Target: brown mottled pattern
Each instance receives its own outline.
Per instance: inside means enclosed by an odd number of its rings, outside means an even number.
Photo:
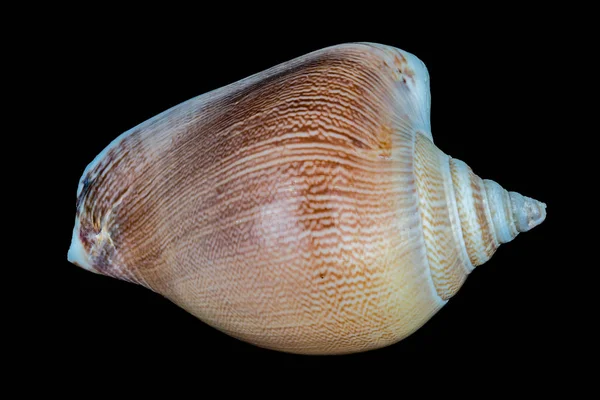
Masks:
[[[207,323],[231,335],[264,347],[303,353],[339,353],[367,350],[396,342],[420,327],[443,305],[432,286],[430,273],[422,268],[426,254],[419,218],[413,162],[414,131],[399,105],[398,92],[403,86],[383,49],[355,44],[330,48],[293,60],[255,77],[182,104],[135,128],[93,171],[79,208],[81,223],[98,234],[94,248],[111,247],[112,253],[98,252],[91,259],[108,274],[140,283],[162,294]]]
[[[488,211],[486,211],[486,205],[487,201],[485,188],[481,179],[467,166],[467,172],[457,167],[457,159],[450,159],[450,163],[453,185],[455,189],[456,201],[459,213],[463,237],[470,261],[473,266],[478,266],[488,261],[494,253],[499,245],[494,235],[492,221]]]
[[[495,237],[493,223],[488,209],[486,210],[488,202],[486,198],[486,192],[485,187],[481,178],[471,171],[470,176],[470,180],[473,193],[473,197],[475,201],[475,208],[474,208],[477,224],[480,228],[479,233],[481,236],[480,243],[482,243],[484,247],[484,252],[486,256],[484,263],[495,253],[499,245]]]
[[[442,163],[448,163],[448,157],[444,154],[428,139],[421,134],[417,134],[415,150],[415,170],[419,199],[419,209],[423,223],[423,233],[427,250],[428,265],[438,294],[442,299],[447,300],[459,290],[468,275],[461,251],[462,244],[455,235],[450,216],[447,188],[441,171]]]
[[[112,148],[98,164],[86,173],[82,189],[77,201],[78,209],[78,216],[81,224],[80,231],[80,237],[83,243],[89,246],[88,253],[96,260],[95,267],[100,273],[136,283],[142,283],[136,276],[134,269],[121,268],[115,259],[117,255],[114,248],[115,232],[121,229],[116,219],[117,211],[123,201],[129,193],[137,175],[130,173],[145,164],[145,154],[141,149],[140,135],[134,131],[123,140],[118,148]]]

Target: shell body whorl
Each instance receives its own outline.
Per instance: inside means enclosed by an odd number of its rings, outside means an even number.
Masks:
[[[408,336],[431,318],[461,286],[471,270],[489,259],[498,246],[542,221],[546,214],[541,203],[506,191],[493,181],[480,180],[467,165],[446,155],[434,145],[429,124],[429,87],[426,67],[414,56],[399,49],[375,44],[345,44],[320,50],[180,104],[135,127],[114,140],[84,171],[77,193],[77,214],[69,260],[86,269],[140,284],[158,292],[207,323],[235,337],[263,347],[297,353],[326,354],[356,352],[386,346]]]

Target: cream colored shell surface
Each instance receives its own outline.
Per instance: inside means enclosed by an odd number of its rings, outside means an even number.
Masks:
[[[262,347],[298,353],[328,354],[363,351],[395,343],[423,325],[458,289],[473,266],[464,247],[459,212],[455,200],[450,159],[433,145],[429,124],[429,93],[427,69],[416,57],[401,50],[376,44],[356,43],[322,49],[178,105],[124,133],[112,143],[85,169],[78,191],[76,225],[70,259],[89,270],[144,285],[161,294],[210,325],[230,335]]]

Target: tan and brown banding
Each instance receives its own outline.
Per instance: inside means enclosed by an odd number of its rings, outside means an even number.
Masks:
[[[70,259],[89,270],[140,284],[158,292],[207,323],[235,337],[263,347],[296,353],[341,354],[383,347],[405,338],[429,320],[461,286],[473,265],[480,265],[497,247],[482,182],[464,163],[452,160],[433,145],[429,124],[428,72],[417,58],[398,49],[375,44],[347,44],[316,51],[176,106],[122,134],[86,168],[79,187],[76,222]]]
[[[395,123],[395,80],[377,48],[357,45],[328,51],[291,64],[259,82],[242,87],[207,104],[190,104],[186,109],[172,109],[153,123],[137,128],[88,173],[89,186],[81,195],[78,216],[92,238],[99,239],[99,231],[108,239],[94,245],[94,261],[105,274],[137,282],[163,294],[204,321],[232,335],[262,346],[300,352],[343,352],[373,348],[399,340],[423,322],[442,305],[436,295],[423,290],[432,278],[418,269],[425,251],[419,224],[413,161],[413,133]]]

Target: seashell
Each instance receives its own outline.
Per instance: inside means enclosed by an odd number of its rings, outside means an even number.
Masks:
[[[294,353],[335,354],[365,351],[396,343],[421,327],[460,289],[471,270],[490,259],[498,247],[545,220],[545,204],[504,189],[496,182],[479,178],[464,162],[450,157],[437,148],[431,135],[429,77],[425,65],[415,56],[400,49],[373,43],[350,43],[319,50],[182,103],[146,121],[117,137],[86,168],[78,185],[75,224],[68,260],[90,271],[139,284],[162,295],[206,323],[234,337],[265,348]]]

